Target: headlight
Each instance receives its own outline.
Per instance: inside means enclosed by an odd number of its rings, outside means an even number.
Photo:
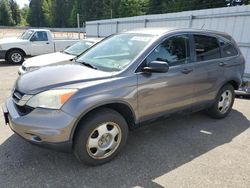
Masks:
[[[39,67],[25,67],[24,70],[28,72],[31,71],[33,71],[39,69]]]
[[[74,95],[77,90],[78,89],[62,89],[58,90],[51,90],[40,93],[32,97],[26,104],[27,105],[34,108],[39,107],[43,108],[56,109],[60,109],[68,100],[72,95]]]

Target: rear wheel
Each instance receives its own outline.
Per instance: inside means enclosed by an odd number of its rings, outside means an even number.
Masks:
[[[228,84],[224,86],[223,86],[219,92],[213,105],[208,109],[208,113],[211,117],[219,119],[226,117],[230,112],[234,103],[235,95],[234,89],[232,85]]]
[[[24,53],[22,51],[18,50],[10,50],[12,51],[8,52],[7,57],[8,58],[6,58],[9,63],[15,64],[19,64],[23,63],[24,59]]]
[[[74,142],[74,153],[77,158],[82,162],[89,165],[99,165],[107,162],[117,155],[122,148],[125,144],[127,139],[128,133],[128,126],[124,118],[117,112],[110,109],[104,108],[95,111],[91,114],[78,125],[81,126],[77,130],[76,136]]]

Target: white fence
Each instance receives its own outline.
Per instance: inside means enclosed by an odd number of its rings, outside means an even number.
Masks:
[[[175,13],[154,15],[149,15],[132,17],[116,19],[102,20],[86,22],[86,35],[96,37],[104,37],[116,33],[137,28],[156,27],[166,27],[189,28],[200,28],[221,31],[226,32],[233,36],[236,41],[240,47],[242,52],[247,60],[246,69],[246,73],[250,75],[250,5],[246,6],[228,7],[223,8],[209,9],[192,11],[188,11]]]

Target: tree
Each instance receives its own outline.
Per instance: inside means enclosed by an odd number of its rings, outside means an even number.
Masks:
[[[221,7],[226,6],[226,1],[236,1],[234,0],[187,0],[120,0],[55,0],[30,0],[29,10],[27,18],[28,22],[31,26],[41,27],[41,26],[64,27],[75,27],[77,24],[77,13],[81,14],[80,15],[80,24],[86,21],[104,19],[124,17],[141,15],[148,14],[157,14],[201,9]],[[19,20],[15,17],[13,12],[13,17],[16,24]],[[15,2],[15,0],[9,0],[11,5],[11,2]],[[250,0],[245,0],[244,3],[246,3]],[[8,0],[1,0],[6,2]],[[10,10],[16,10],[15,8]]]
[[[77,17],[78,9],[77,2],[76,4],[74,1],[72,10],[70,14],[69,20],[68,20],[71,27],[76,27],[77,25]]]
[[[28,24],[27,20],[28,18],[29,11],[29,7],[30,6],[26,5],[20,10],[21,14],[21,20],[20,25],[25,26],[29,25]]]
[[[45,25],[46,25],[45,22],[45,18],[42,10],[43,0],[30,0],[29,9],[27,20],[30,25],[36,27],[41,27]]]
[[[21,20],[21,12],[19,7],[15,0],[9,0],[9,5],[11,10],[12,16],[13,21],[16,22],[13,24],[17,25],[20,24]]]
[[[1,0],[0,3],[0,25],[11,26],[15,24],[13,18],[12,20],[12,15],[11,10],[9,5],[8,0]]]
[[[145,7],[146,7],[148,2],[145,0],[121,0],[120,3],[118,10],[119,10],[119,17],[136,16],[140,15],[144,15],[146,13],[145,11]]]
[[[52,8],[53,26],[58,27],[68,27],[72,24],[69,23],[71,15],[71,11],[73,8],[73,0],[63,0],[65,1],[58,0],[54,0],[52,4]]]
[[[148,14],[155,14],[164,13],[164,9],[163,5],[164,1],[167,1],[165,0],[149,0],[148,7],[147,15]]]
[[[45,26],[52,26],[53,15],[52,14],[52,0],[44,0],[42,6],[42,11],[45,23]]]

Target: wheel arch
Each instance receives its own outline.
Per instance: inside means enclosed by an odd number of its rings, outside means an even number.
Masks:
[[[24,56],[28,55],[26,53],[23,49],[19,48],[12,48],[8,50],[7,50],[6,54],[6,58],[10,52],[14,50],[17,50],[21,51],[24,55]]]
[[[117,112],[122,115],[127,123],[129,128],[132,129],[135,127],[136,121],[136,116],[134,111],[133,111],[131,106],[127,103],[119,101],[115,102],[103,103],[102,104],[95,106],[87,110],[83,113],[80,116],[76,122],[71,132],[71,137],[70,135],[71,140],[74,140],[75,135],[80,125],[80,122],[83,121],[91,114],[95,111],[102,108],[108,108],[113,110]]]
[[[229,84],[233,86],[235,90],[238,90],[240,86],[241,83],[242,82],[237,79],[231,79],[225,82],[224,83],[221,88],[226,85]]]

